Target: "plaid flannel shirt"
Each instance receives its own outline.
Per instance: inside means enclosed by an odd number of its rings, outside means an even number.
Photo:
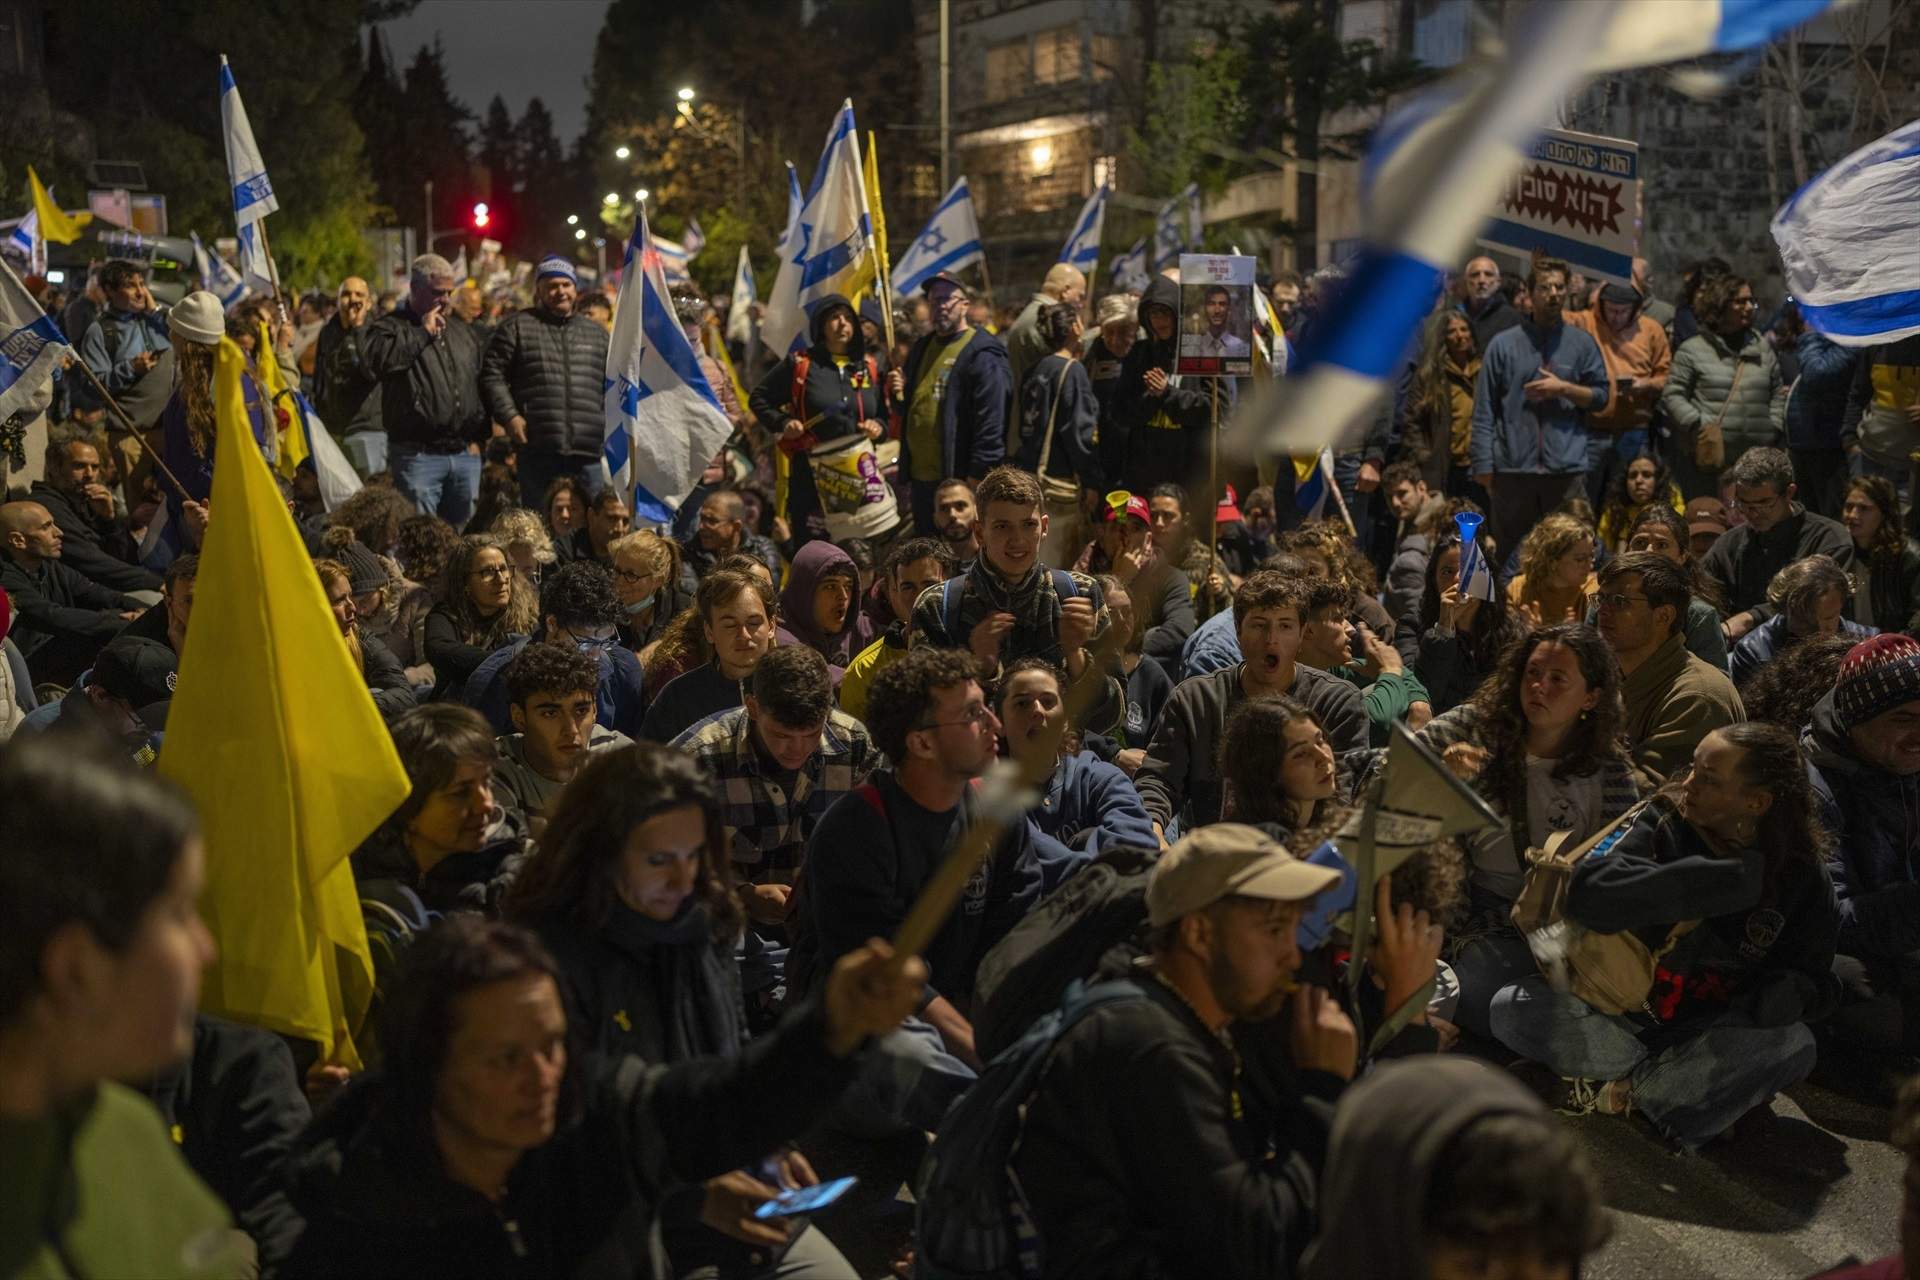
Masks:
[[[856,787],[876,765],[879,755],[862,723],[836,708],[830,710],[817,750],[796,775],[791,796],[767,774],[753,744],[750,721],[744,707],[716,713],[685,731],[674,743],[705,764],[721,787],[723,822],[733,861],[745,877],[760,882],[792,882],[801,852],[818,821],[832,804]]]

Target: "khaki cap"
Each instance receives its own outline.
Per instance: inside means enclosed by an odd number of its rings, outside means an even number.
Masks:
[[[1158,929],[1231,895],[1289,902],[1309,899],[1341,882],[1339,870],[1310,864],[1293,857],[1283,846],[1251,825],[1218,822],[1182,838],[1159,858],[1150,876],[1146,895],[1149,923]]]

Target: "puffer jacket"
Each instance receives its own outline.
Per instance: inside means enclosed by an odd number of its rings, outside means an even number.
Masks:
[[[608,350],[608,333],[580,311],[563,318],[541,307],[515,313],[501,322],[487,343],[481,363],[480,386],[488,410],[495,422],[507,425],[516,415],[526,419],[528,451],[584,458],[598,457],[604,432],[602,394]]]
[[[1819,818],[1832,839],[1828,865],[1839,907],[1839,952],[1864,957],[1900,957],[1920,947],[1920,775],[1894,775],[1861,761],[1852,749],[1848,733],[1839,725],[1831,691],[1817,703],[1801,739]]]
[[[369,324],[361,346],[368,369],[380,380],[381,419],[393,448],[455,454],[486,438],[489,423],[478,385],[481,345],[476,329],[452,314],[439,338],[430,337],[405,300],[393,312]]]
[[[1781,444],[1786,405],[1781,368],[1769,343],[1749,329],[1737,353],[1722,334],[1703,330],[1679,345],[1661,402],[1687,457],[1691,457],[1698,428],[1719,418],[1725,443],[1725,465],[1730,467],[1747,448]],[[1728,403],[1738,363],[1745,363],[1732,404]]]

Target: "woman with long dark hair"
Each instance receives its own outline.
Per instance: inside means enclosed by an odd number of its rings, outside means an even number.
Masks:
[[[1686,509],[1679,489],[1673,482],[1666,463],[1650,445],[1633,458],[1613,477],[1603,502],[1597,525],[1599,543],[1610,553],[1617,554],[1626,551],[1632,526],[1642,513],[1655,506],[1669,506],[1677,515]]]
[[[1465,702],[1495,666],[1500,655],[1524,627],[1510,616],[1505,599],[1497,592],[1491,601],[1463,594],[1458,583],[1462,543],[1456,530],[1441,534],[1429,560],[1417,631],[1403,627],[1400,632],[1418,636],[1409,665],[1428,691],[1430,706],[1439,715]],[[1491,562],[1493,548],[1483,533],[1477,540],[1481,553]]]
[[[1852,536],[1855,552],[1851,569],[1853,621],[1885,631],[1903,631],[1913,635],[1920,627],[1920,547],[1903,531],[1898,501],[1892,484],[1882,476],[1866,475],[1850,479],[1845,487],[1840,519]]]
[[[746,921],[732,885],[720,799],[708,772],[686,753],[653,743],[640,743],[594,757],[563,791],[507,902],[507,915],[538,933],[557,963],[571,1022],[583,1031],[586,1048],[610,1056],[634,1055],[658,1065],[738,1053],[748,1034],[735,947]],[[697,1221],[700,1196],[669,1198],[663,1213],[669,1252],[679,1267],[719,1266],[722,1277],[762,1274],[743,1247]],[[854,1274],[819,1232],[807,1232],[784,1255],[788,1269],[805,1260],[810,1268],[779,1273],[812,1276]],[[797,1155],[785,1161],[785,1172],[802,1182],[812,1181],[806,1162]]]
[[[1402,419],[1402,434],[1409,455],[1418,465],[1430,489],[1455,497],[1469,497],[1485,509],[1488,496],[1470,474],[1468,451],[1476,383],[1481,363],[1472,328],[1463,312],[1448,307],[1429,318],[1423,330],[1421,354],[1414,367]]]
[[[1341,776],[1336,755],[1316,715],[1293,697],[1283,695],[1246,699],[1229,714],[1217,752],[1217,768],[1223,785],[1222,820],[1252,824],[1273,824],[1297,834],[1323,822],[1329,810],[1349,798],[1352,780]]]
[[[1823,867],[1828,841],[1816,817],[1804,759],[1792,733],[1773,725],[1746,723],[1719,728],[1701,740],[1688,776],[1662,790],[1602,857],[1585,858],[1573,874],[1565,914],[1573,926],[1600,934],[1631,933],[1657,960],[1648,997],[1629,1014],[1609,1014],[1533,974],[1497,993],[1492,1006],[1492,1030],[1503,1044],[1570,1082],[1568,1102],[1579,1109],[1620,1115],[1637,1108],[1680,1148],[1694,1150],[1811,1072],[1817,1054],[1808,1023],[1830,1011],[1837,993],[1830,974],[1839,929],[1833,892]]]
[[[1621,679],[1613,654],[1597,631],[1579,622],[1534,628],[1511,644],[1472,700],[1433,720],[1417,734],[1506,821],[1500,829],[1480,834],[1469,843],[1469,918],[1452,960],[1462,986],[1458,1020],[1469,1029],[1487,1035],[1486,1010],[1494,993],[1535,968],[1532,953],[1508,918],[1524,882],[1527,849],[1544,847],[1557,831],[1578,843],[1630,808],[1640,795],[1624,740]]]
[[[514,569],[508,552],[492,534],[467,535],[447,561],[442,597],[425,619],[424,651],[438,678],[432,697],[437,700],[459,698],[469,677],[490,654],[520,636],[531,635],[540,620],[535,588]]]

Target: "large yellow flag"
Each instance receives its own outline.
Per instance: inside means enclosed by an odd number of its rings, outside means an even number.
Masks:
[[[80,237],[82,229],[93,220],[91,212],[67,215],[52,198],[32,167],[28,165],[27,170],[33,206],[38,218],[39,235],[48,242],[65,244],[71,243]]]
[[[191,643],[184,654],[158,769],[187,789],[201,813],[208,866],[202,910],[220,950],[203,988],[203,1009],[322,1044],[329,1060],[357,1069],[361,1062],[354,1042],[371,1000],[374,974],[348,855],[409,795],[410,783],[325,600],[300,537],[253,437],[243,401],[244,354],[230,339],[221,341],[215,373],[216,439],[210,522],[201,556]]]
[[[859,267],[850,296],[857,305],[862,294],[870,289],[884,306],[888,303],[883,296],[890,278],[889,260],[887,256],[885,219],[878,177],[876,134],[870,130],[863,176],[865,195],[872,226],[872,253]]]
[[[289,387],[277,359],[270,326],[263,318],[258,325],[255,366],[265,399],[272,408],[269,419],[278,442],[276,468],[284,478],[291,480],[300,464],[311,456],[306,433],[306,422],[297,398]]]

